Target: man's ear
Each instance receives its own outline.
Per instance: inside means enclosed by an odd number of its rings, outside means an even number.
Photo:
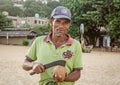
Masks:
[[[49,19],[50,25],[52,25],[53,19],[54,18],[51,18]]]

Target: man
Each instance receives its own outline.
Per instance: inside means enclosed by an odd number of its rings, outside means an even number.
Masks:
[[[67,35],[67,30],[69,29],[71,22],[71,13],[69,9],[65,7],[61,6],[57,6],[52,12],[50,19],[51,30],[49,34],[46,36],[41,36],[36,38],[29,50],[26,56],[26,58],[23,65],[23,69],[26,70],[32,70],[37,74],[41,73],[40,74],[40,76],[41,78],[39,82],[39,85],[74,85],[75,81],[79,79],[81,74],[82,64],[82,55],[81,46],[79,42],[71,37],[68,33]],[[46,64],[57,60],[65,60],[66,62],[65,69],[67,73],[67,76],[62,81],[61,76],[58,76],[56,80],[55,76],[56,77],[53,73],[53,71],[55,67],[52,67],[48,69],[45,69],[44,64]],[[38,63],[36,63],[32,61],[36,61]],[[60,69],[59,67],[58,71]],[[69,55],[71,56],[68,56]]]

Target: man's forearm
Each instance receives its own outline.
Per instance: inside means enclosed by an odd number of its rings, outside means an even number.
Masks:
[[[26,57],[26,58],[22,66],[23,69],[27,71],[31,70],[32,69],[34,64],[34,60],[33,60],[27,56]]]
[[[68,81],[73,82],[79,79],[80,77],[81,72],[77,70],[74,71],[69,74],[68,75],[65,79],[64,81]]]
[[[25,61],[22,66],[23,69],[27,71],[31,70],[33,67],[33,62],[31,62]]]

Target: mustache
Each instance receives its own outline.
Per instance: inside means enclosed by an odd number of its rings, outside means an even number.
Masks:
[[[56,31],[64,31],[63,28],[59,27],[54,30]]]

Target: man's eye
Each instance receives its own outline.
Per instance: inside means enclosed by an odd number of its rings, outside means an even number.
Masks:
[[[65,22],[65,24],[69,24],[69,22]]]
[[[54,23],[58,24],[61,22],[57,21]]]
[[[56,19],[55,18],[55,22],[60,22],[60,20]]]

